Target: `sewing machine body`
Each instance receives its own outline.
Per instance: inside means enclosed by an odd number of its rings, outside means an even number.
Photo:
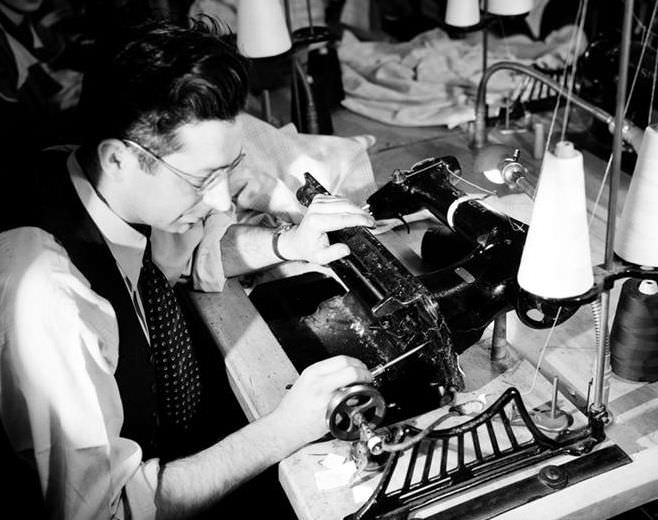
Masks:
[[[268,283],[255,288],[250,297],[265,319],[297,369],[301,370],[313,362],[339,353],[358,357],[371,368],[382,366],[420,344],[428,343],[427,347],[387,370],[375,382],[389,406],[388,421],[398,421],[440,406],[455,391],[464,387],[456,356],[479,340],[486,328],[497,315],[519,307],[519,292],[516,277],[527,228],[524,224],[495,211],[455,187],[450,180],[460,168],[455,157],[422,160],[407,171],[395,173],[392,180],[368,199],[372,212],[377,219],[400,216],[427,207],[444,227],[429,229],[423,240],[423,259],[434,269],[423,275],[415,277],[366,228],[351,228],[330,233],[330,241],[347,243],[352,252],[351,256],[330,264],[347,290],[333,279],[314,273]],[[297,196],[303,204],[309,204],[315,194],[327,192],[310,175]]]

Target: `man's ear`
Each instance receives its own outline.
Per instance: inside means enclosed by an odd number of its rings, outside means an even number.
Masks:
[[[118,139],[105,139],[99,143],[97,150],[98,152],[99,164],[102,172],[107,176],[119,181],[121,181],[127,171],[139,167],[138,160],[136,154],[131,153],[126,144]]]

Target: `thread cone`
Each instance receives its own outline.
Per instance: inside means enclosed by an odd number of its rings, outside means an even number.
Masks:
[[[556,144],[555,152],[547,152],[544,157],[528,232],[518,273],[518,284],[529,293],[545,298],[562,298],[580,295],[592,287],[593,279],[587,222],[583,159],[581,153],[573,148],[572,142],[563,141]]]

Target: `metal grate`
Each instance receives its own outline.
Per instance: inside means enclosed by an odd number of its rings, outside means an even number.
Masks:
[[[579,455],[588,452],[603,439],[602,426],[592,423],[586,428],[552,439],[541,432],[533,422],[516,388],[509,388],[491,407],[467,422],[440,430],[434,430],[408,450],[391,454],[384,468],[381,480],[370,499],[355,513],[348,516],[345,520],[388,519],[407,518],[410,513],[428,505],[559,454]],[[394,444],[422,431],[406,424],[392,432]]]

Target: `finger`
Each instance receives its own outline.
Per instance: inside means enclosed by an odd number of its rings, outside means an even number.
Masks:
[[[318,195],[314,197],[314,198],[309,207],[316,206],[327,206],[339,204],[344,204],[353,206],[358,207],[358,205],[353,202],[349,199],[344,197],[339,197],[327,195]]]
[[[341,243],[337,243],[322,249],[315,254],[314,262],[318,264],[324,265],[334,261],[338,260],[347,256],[350,254],[350,248],[345,244]]]
[[[314,196],[312,200],[312,204],[316,203],[320,204],[338,200],[349,200],[345,198],[332,195],[322,194],[318,194]]]
[[[359,367],[367,371],[367,369],[364,363],[358,359],[347,355],[336,355],[313,364],[306,368],[304,372],[312,372],[314,377],[340,370],[350,366]]]
[[[348,227],[363,226],[372,228],[375,224],[374,218],[363,212],[359,213],[349,213],[327,214],[320,215],[316,214],[308,214],[306,217],[307,224],[317,231],[322,232],[326,232],[338,230]]]
[[[307,213],[322,214],[322,215],[329,214],[337,214],[341,213],[350,214],[362,214],[369,215],[368,208],[361,208],[349,201],[345,200],[338,201],[335,201],[309,206]]]
[[[373,377],[371,373],[367,369],[353,366],[348,367],[325,374],[319,382],[326,391],[333,391],[339,388],[359,383],[368,383],[372,381]]]

